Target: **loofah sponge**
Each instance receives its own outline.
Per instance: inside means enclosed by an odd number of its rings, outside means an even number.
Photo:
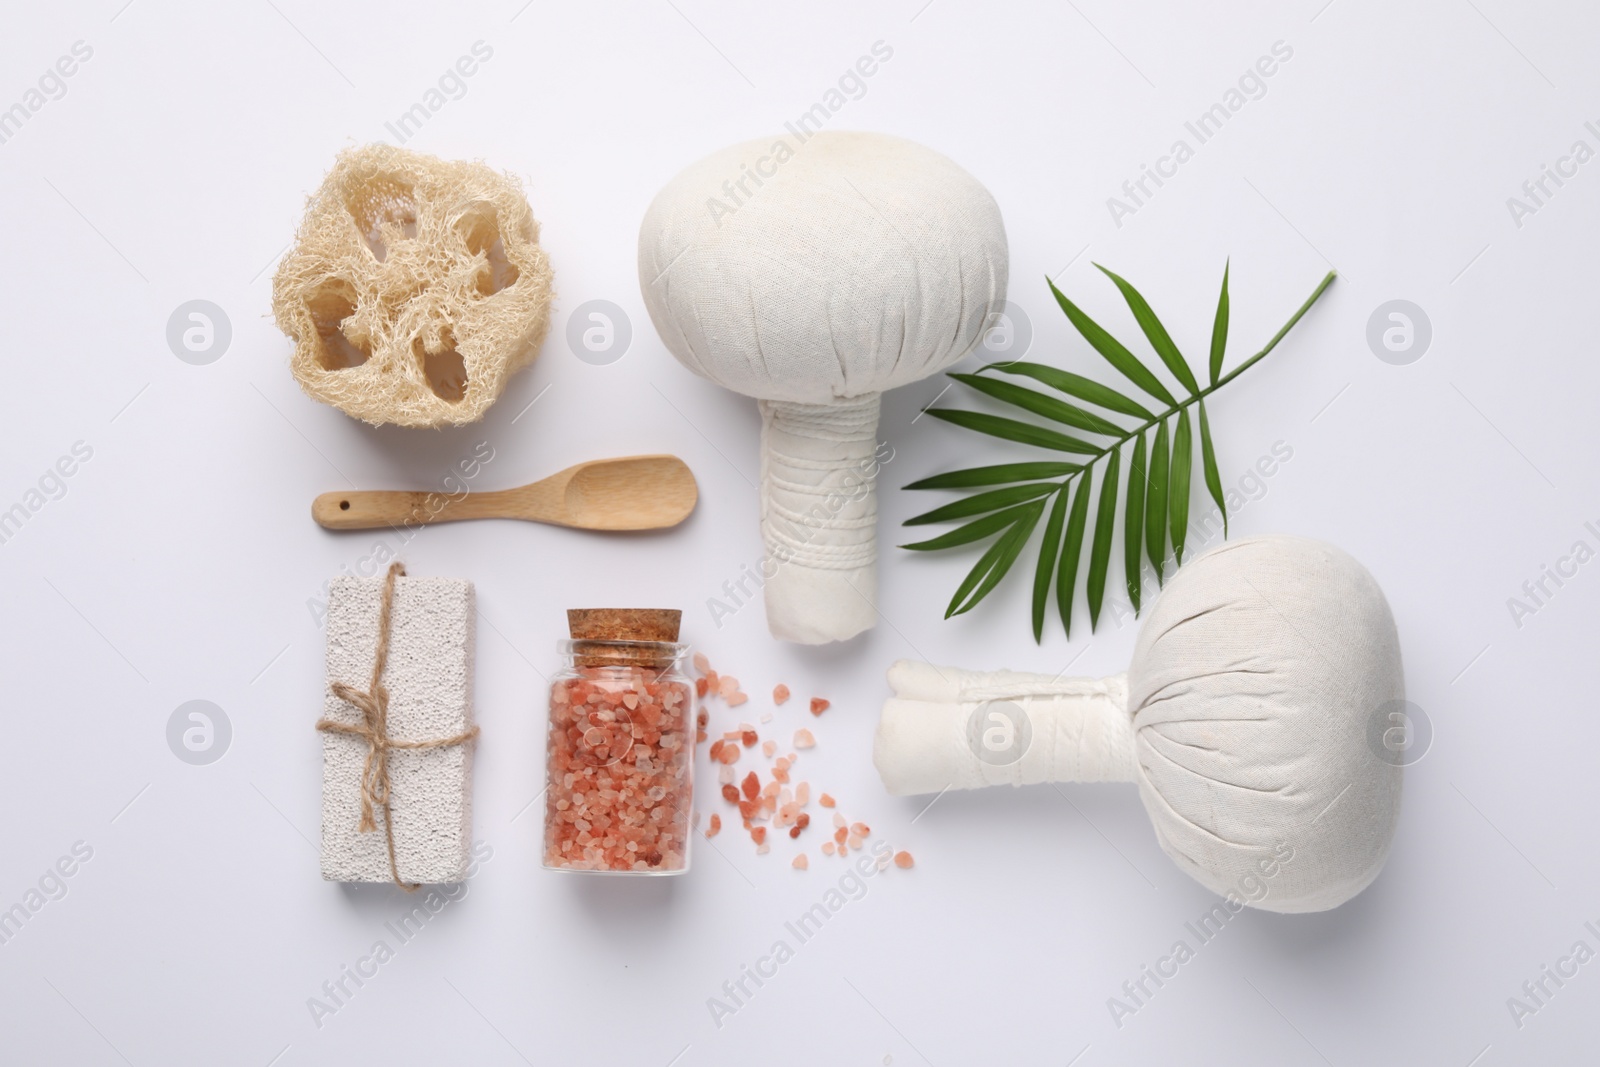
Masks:
[[[278,268],[273,285],[273,311],[279,327],[295,342],[290,369],[307,394],[370,423],[426,427],[476,422],[499,395],[510,375],[533,360],[547,330],[552,272],[538,241],[538,226],[516,180],[473,162],[448,161],[384,144],[346,150],[310,201],[293,246]]]

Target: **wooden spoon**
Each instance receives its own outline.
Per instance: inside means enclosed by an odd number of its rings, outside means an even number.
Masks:
[[[680,524],[694,509],[698,494],[694,475],[682,460],[672,455],[644,455],[592,461],[575,465],[537,482],[509,490],[472,492],[455,496],[440,492],[376,491],[323,493],[314,500],[311,513],[316,522],[329,529],[366,529],[484,518],[513,518],[584,529],[617,531],[660,529]]]

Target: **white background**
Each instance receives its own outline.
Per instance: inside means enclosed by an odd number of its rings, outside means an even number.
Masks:
[[[1589,163],[1519,228],[1505,202],[1600,120],[1599,14],[1586,4],[1498,0],[987,4],[969,0],[751,5],[716,0],[458,5],[115,1],[13,8],[0,39],[0,107],[9,106],[80,39],[94,55],[0,150],[6,364],[0,509],[17,502],[79,440],[94,454],[0,551],[6,758],[0,784],[0,908],[16,903],[79,840],[94,854],[0,951],[0,1060],[32,1064],[667,1063],[1552,1064],[1592,1060],[1600,963],[1589,963],[1518,1029],[1506,1003],[1599,920],[1593,674],[1600,563],[1590,563],[1518,628],[1506,602],[1597,523],[1594,314],[1600,162]],[[1125,669],[1135,625],[1030,638],[1025,571],[969,616],[942,622],[944,604],[973,555],[910,558],[897,523],[932,502],[897,486],[952,466],[1019,454],[917,414],[944,386],[932,379],[886,398],[882,624],[850,644],[811,650],[773,642],[757,604],[714,627],[705,601],[758,554],[754,405],[689,375],[666,354],[644,314],[635,276],[636,225],[653,193],[683,165],[727,143],[773,132],[816,102],[878,40],[894,53],[831,126],[895,132],[947,153],[993,190],[1012,241],[1012,300],[1032,318],[1032,357],[1105,378],[1108,372],[1048,303],[1046,273],[1120,335],[1137,333],[1095,260],[1131,277],[1199,365],[1224,258],[1232,256],[1233,359],[1256,350],[1332,266],[1342,277],[1281,347],[1211,404],[1224,480],[1233,485],[1279,440],[1294,449],[1232,529],[1325,537],[1368,564],[1389,594],[1400,628],[1410,696],[1432,719],[1433,747],[1411,770],[1388,868],[1364,895],[1326,915],[1243,914],[1119,1029],[1106,1004],[1214,901],[1161,854],[1133,788],[1087,785],[893,800],[871,769],[870,738],[892,659],[1093,674]],[[609,537],[503,522],[428,528],[403,548],[412,573],[469,576],[479,590],[477,836],[493,850],[469,889],[319,1028],[307,1005],[409,905],[395,889],[328,885],[317,876],[323,635],[309,608],[325,580],[370,555],[383,535],[325,533],[307,515],[316,492],[349,487],[433,487],[482,440],[495,450],[478,488],[516,485],[595,456],[670,450],[694,467],[703,499],[685,526],[661,536]],[[542,680],[570,605],[682,605],[689,638],[746,683],[754,716],[779,680],[798,693],[773,726],[792,730],[806,695],[832,698],[801,774],[918,863],[875,880],[719,1029],[706,1006],[840,876],[813,848],[808,874],[726,832],[683,879],[584,881],[538,868]],[[367,428],[299,392],[268,308],[272,268],[337,149],[376,139],[479,39],[494,55],[409,145],[522,175],[554,267],[559,301],[543,353],[478,425],[437,432]],[[1293,59],[1136,214],[1115,225],[1105,203],[1280,40]],[[617,302],[633,320],[632,348],[608,367],[580,362],[565,340],[568,315],[591,298]],[[1379,362],[1364,339],[1369,314],[1396,297],[1415,301],[1432,321],[1432,347],[1407,367]],[[168,750],[167,717],[192,698],[222,706],[234,733],[221,761],[190,767]],[[193,367],[167,348],[167,317],[192,298],[224,307],[234,336],[220,361]]]

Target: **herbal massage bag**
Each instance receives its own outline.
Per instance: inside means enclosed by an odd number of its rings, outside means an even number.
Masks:
[[[1007,672],[980,673],[902,661],[888,672],[893,695],[884,706],[875,742],[874,761],[890,794],[904,795],[1005,784],[1102,781],[1136,783],[1162,849],[1191,877],[1223,896],[1270,870],[1269,890],[1251,905],[1280,913],[1332,909],[1360,892],[1376,877],[1388,854],[1400,806],[1402,768],[1373,739],[1405,696],[1400,651],[1390,608],[1374,579],[1357,561],[1330,545],[1297,537],[1261,537],[1226,544],[1188,563],[1172,577],[1142,626],[1128,673],[1098,680]],[[995,760],[985,746],[985,731],[1008,728],[1016,751]]]

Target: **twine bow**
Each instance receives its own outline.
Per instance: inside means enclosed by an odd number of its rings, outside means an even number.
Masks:
[[[392,611],[397,577],[406,573],[403,563],[394,561],[385,576],[379,616],[379,627],[371,682],[366,693],[337,681],[330,686],[334,695],[357,708],[364,720],[356,725],[323,718],[315,726],[320,731],[358,737],[367,741],[368,749],[360,780],[361,813],[357,832],[365,833],[376,829],[375,810],[382,809],[388,858],[394,882],[410,893],[419,886],[400,879],[397,866],[390,800],[389,752],[393,749],[425,750],[454,746],[474,739],[480,731],[476,725],[456,735],[428,741],[395,740],[388,735],[388,691],[381,681],[387,662],[392,624]]]

